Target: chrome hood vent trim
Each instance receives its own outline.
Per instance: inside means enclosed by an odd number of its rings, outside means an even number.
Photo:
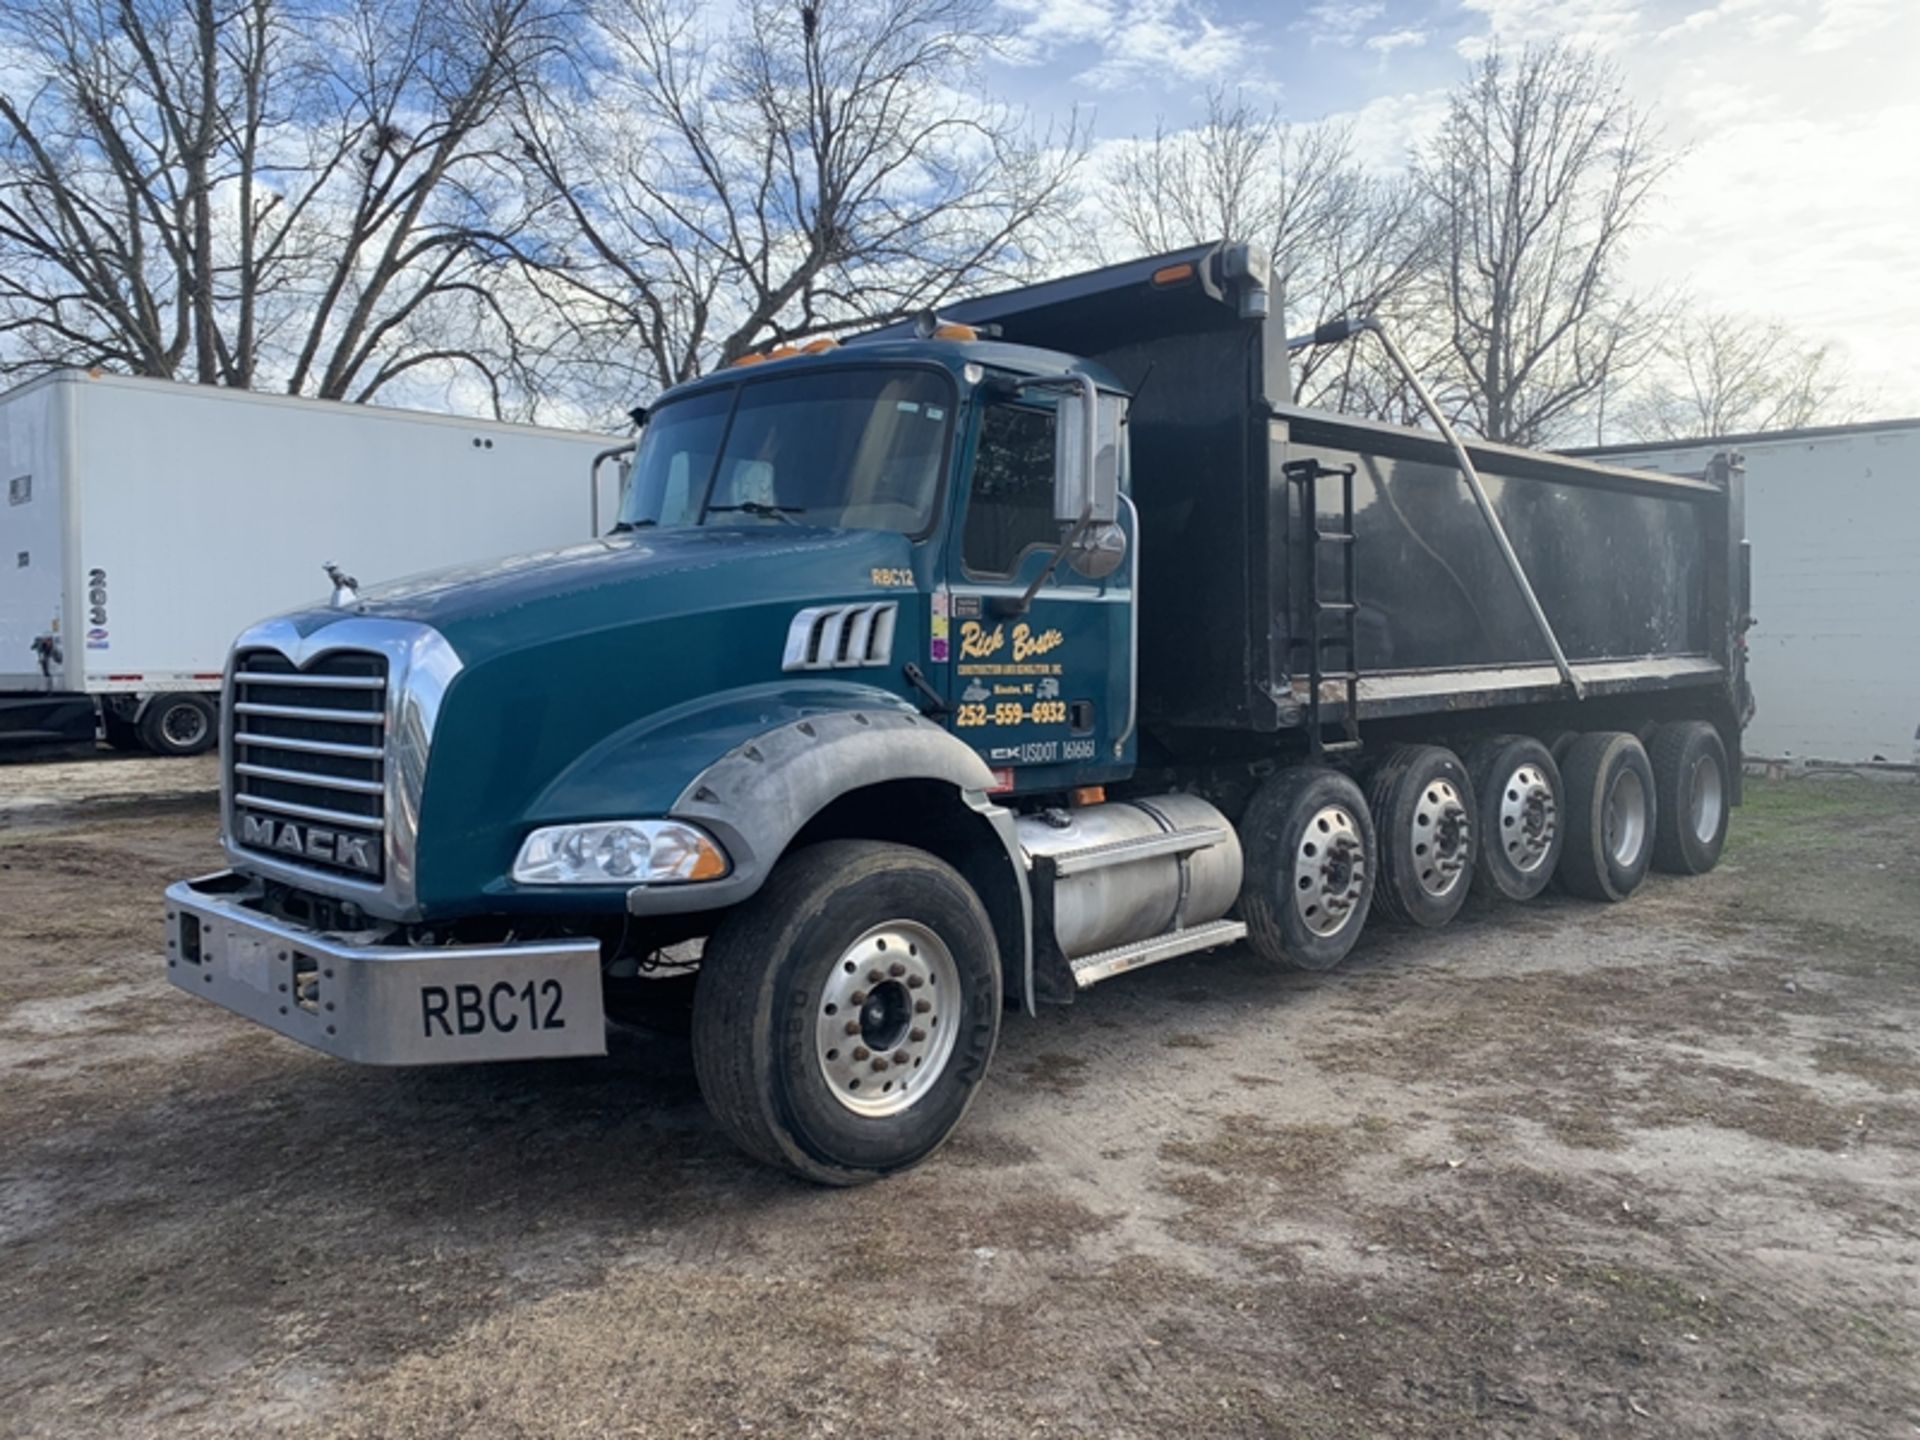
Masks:
[[[889,665],[898,611],[897,601],[809,607],[796,613],[791,623],[783,657],[783,671],[811,671]]]

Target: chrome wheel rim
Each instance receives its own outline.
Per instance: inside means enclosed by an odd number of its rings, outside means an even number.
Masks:
[[[1557,832],[1557,802],[1544,771],[1534,764],[1523,764],[1512,773],[1503,789],[1500,806],[1501,842],[1510,861],[1519,872],[1531,874],[1547,861]]]
[[[176,705],[168,709],[161,718],[161,733],[172,745],[187,747],[200,743],[206,736],[208,729],[208,718],[198,707],[190,705]]]
[[[954,1054],[959,1031],[961,989],[958,968],[948,947],[932,930],[916,922],[898,918],[871,928],[846,948],[831,967],[816,1003],[816,1057],[830,1093],[845,1109],[864,1117],[882,1117],[905,1111],[930,1090]]]
[[[1606,850],[1615,864],[1629,867],[1636,862],[1644,844],[1647,830],[1647,798],[1645,785],[1637,773],[1627,768],[1618,774],[1608,794],[1604,823]]]
[[[1293,892],[1297,914],[1309,930],[1322,937],[1334,935],[1354,919],[1365,888],[1366,871],[1364,843],[1355,818],[1344,806],[1332,805],[1321,808],[1308,823],[1296,852]]]
[[[1703,756],[1696,765],[1690,797],[1690,820],[1693,831],[1701,844],[1711,844],[1718,833],[1724,813],[1724,784],[1719,763],[1712,756]]]
[[[1416,805],[1411,842],[1418,883],[1424,892],[1438,899],[1449,894],[1461,883],[1469,853],[1471,822],[1460,791],[1452,782],[1440,778],[1426,785]]]

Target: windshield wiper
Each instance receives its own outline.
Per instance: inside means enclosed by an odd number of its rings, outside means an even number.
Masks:
[[[732,504],[716,504],[707,506],[707,513],[724,512],[740,512],[759,518],[775,518],[791,526],[800,523],[790,518],[794,515],[805,513],[805,507],[767,504],[755,501],[743,501]]]
[[[640,528],[656,526],[658,522],[650,518],[636,521],[620,521],[610,528],[608,534],[620,534]]]

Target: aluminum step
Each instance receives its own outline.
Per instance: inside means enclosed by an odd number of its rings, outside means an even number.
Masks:
[[[1221,920],[1164,934],[1092,954],[1072,961],[1071,967],[1077,987],[1085,989],[1114,976],[1183,955],[1237,942],[1245,937],[1248,928],[1242,921]]]
[[[1108,842],[1078,849],[1058,852],[1050,857],[1055,874],[1062,877],[1160,856],[1183,854],[1212,847],[1229,839],[1229,830],[1220,826],[1195,826],[1153,835]]]

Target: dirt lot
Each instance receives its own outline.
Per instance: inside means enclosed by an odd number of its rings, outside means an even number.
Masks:
[[[1375,931],[1341,974],[1278,975],[1245,953],[1164,964],[1034,1020],[1010,1017],[991,1081],[958,1139],[923,1171],[853,1193],[818,1192],[748,1165],[708,1124],[677,1044],[623,1032],[605,1061],[412,1073],[357,1071],[260,1032],[165,985],[156,928],[163,883],[216,863],[209,765],[107,760],[0,770],[0,1433],[44,1435],[685,1435],[1916,1436],[1920,1420],[1920,795],[1912,785],[1802,781],[1756,786],[1722,870],[1700,881],[1655,880],[1621,908],[1565,900],[1475,911],[1438,936]]]

